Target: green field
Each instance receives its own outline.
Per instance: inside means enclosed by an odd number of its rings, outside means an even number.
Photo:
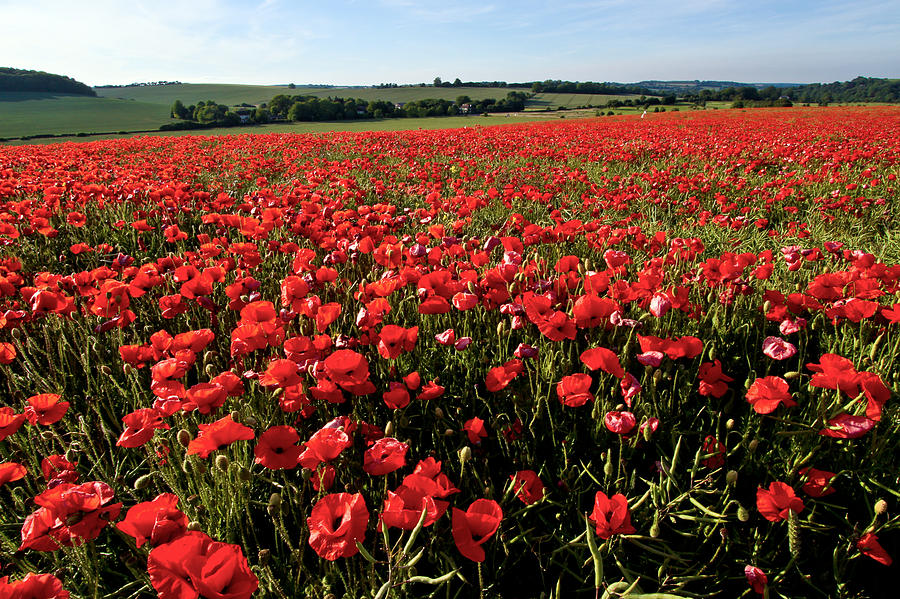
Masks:
[[[366,100],[384,100],[402,103],[431,98],[453,100],[465,94],[474,100],[505,97],[509,91],[528,91],[508,88],[456,87],[406,87],[379,89],[368,87],[302,87],[214,84],[176,84],[156,86],[131,86],[115,88],[95,88],[100,98],[51,94],[25,93],[0,93],[0,139],[52,134],[108,133],[155,130],[169,120],[169,109],[176,99],[188,105],[207,100],[230,105],[264,103],[279,94],[350,97]],[[441,128],[464,126],[465,120],[441,119],[425,119],[426,125],[416,124],[423,119],[405,119],[398,121],[378,121],[327,123],[306,123],[298,125],[273,125],[295,131],[407,129],[420,127]],[[528,101],[526,111],[605,104],[608,100],[634,98],[639,96],[543,93]],[[206,134],[209,130],[180,132],[180,134]]]
[[[159,104],[126,100],[69,95],[4,92],[0,94],[0,137],[6,138],[44,134],[107,132],[156,129],[169,120],[169,107]]]
[[[391,131],[425,129],[446,129],[476,126],[490,126],[560,119],[559,115],[506,116],[498,114],[486,116],[413,118],[348,121],[281,123],[230,128],[217,128],[211,129],[127,134],[116,134],[92,136],[87,138],[66,137],[8,141],[0,145],[16,145],[47,144],[77,141],[89,141],[147,136],[172,136],[195,135],[209,136],[255,134],[288,133],[319,133],[333,131]]]

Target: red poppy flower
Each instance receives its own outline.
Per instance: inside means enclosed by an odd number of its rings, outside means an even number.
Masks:
[[[692,359],[701,353],[703,345],[702,341],[696,337],[686,336],[675,339],[663,339],[652,336],[644,336],[638,335],[639,344],[643,353],[654,351],[659,351],[664,353],[671,359],[678,359],[683,357],[688,359]]]
[[[363,542],[369,518],[369,513],[362,494],[337,493],[324,496],[313,507],[306,521],[310,532],[309,543],[318,556],[330,561],[334,561],[341,557],[350,557],[358,553],[357,542]]]
[[[75,464],[66,460],[63,455],[50,455],[43,459],[41,463],[41,470],[44,477],[47,482],[58,481],[73,483],[77,481],[78,477]]]
[[[566,376],[557,384],[556,390],[559,400],[563,405],[571,407],[579,407],[585,404],[589,400],[594,400],[594,396],[589,390],[592,383],[590,375],[581,373],[577,373],[572,375]]]
[[[608,324],[610,315],[620,310],[620,306],[616,301],[609,298],[600,298],[595,295],[590,294],[579,297],[574,304],[573,313],[577,328],[591,328],[599,326],[604,326]]]
[[[889,566],[893,563],[892,557],[887,552],[880,544],[876,535],[870,532],[863,535],[857,542],[857,548],[865,555],[884,565]]]
[[[482,439],[488,436],[483,420],[477,417],[475,417],[465,422],[462,430],[466,432],[470,443],[480,445]]]
[[[4,406],[0,408],[0,441],[8,437],[18,431],[26,419],[26,415],[15,413],[12,407]]]
[[[591,370],[601,370],[618,378],[623,378],[625,374],[618,357],[613,351],[603,347],[598,347],[584,351],[580,356],[580,361]]]
[[[762,516],[770,521],[775,522],[788,519],[790,513],[799,514],[804,508],[803,501],[795,495],[793,488],[782,482],[777,481],[770,483],[768,489],[757,488],[757,507]]]
[[[496,392],[502,390],[520,373],[524,370],[524,366],[521,360],[513,359],[500,366],[490,369],[486,377],[486,387],[489,392]]]
[[[0,486],[22,479],[27,473],[27,469],[22,465],[15,462],[7,462],[3,463],[0,463]]]
[[[477,305],[479,301],[477,296],[473,294],[462,292],[457,292],[452,299],[452,303],[455,308],[461,311],[472,309]]]
[[[153,547],[172,541],[186,532],[188,521],[187,516],[176,507],[179,499],[176,495],[164,492],[151,501],[138,503],[128,510],[125,518],[116,524],[117,529],[135,539],[136,546],[140,547],[149,541]]]
[[[395,325],[385,325],[381,330],[379,334],[378,351],[382,358],[387,359],[394,359],[400,356],[402,353],[412,351],[415,347],[417,341],[418,327],[413,327],[408,329]]]
[[[330,380],[343,388],[349,390],[368,381],[369,377],[369,364],[365,357],[358,353],[347,349],[342,349],[334,352],[325,359],[325,371]]]
[[[767,577],[763,571],[757,567],[748,565],[744,569],[745,576],[753,591],[764,596],[767,583],[768,582]]]
[[[452,534],[457,548],[464,557],[476,562],[483,562],[486,557],[482,546],[498,529],[503,516],[501,508],[495,501],[481,498],[474,501],[465,512],[455,507],[452,512]]]
[[[46,393],[33,396],[27,399],[28,404],[24,409],[25,416],[29,423],[33,425],[47,425],[52,424],[61,419],[66,412],[69,406],[69,402],[65,401],[60,401],[60,395],[56,394]]]
[[[715,469],[723,466],[725,462],[725,455],[726,447],[713,436],[710,435],[705,437],[702,449],[703,454],[710,456],[701,460],[701,464],[706,467]]]
[[[441,462],[430,457],[419,462],[416,466],[413,473],[405,477],[402,485],[419,490],[426,495],[441,498],[445,498],[453,494],[461,492],[450,481],[446,474],[441,472]]]
[[[157,429],[168,430],[170,426],[162,421],[162,414],[154,408],[145,408],[134,411],[122,418],[125,428],[117,441],[116,445],[122,447],[130,448],[142,446],[150,440]]]
[[[64,589],[60,580],[51,574],[39,574],[29,573],[20,581],[9,582],[7,577],[0,578],[0,597],[14,599],[70,599],[70,593]]]
[[[746,398],[756,413],[761,414],[771,414],[782,402],[787,408],[798,405],[791,397],[788,382],[778,376],[769,376],[762,378],[757,378],[747,391]]]
[[[385,437],[376,441],[371,448],[367,449],[364,454],[364,463],[363,467],[364,471],[373,476],[388,474],[406,465],[406,461],[405,457],[408,450],[409,446],[391,437]]]
[[[256,462],[269,469],[277,470],[294,468],[298,464],[301,451],[301,447],[296,445],[299,441],[299,436],[293,427],[285,425],[271,427],[261,434],[254,450]]]
[[[814,373],[809,384],[815,387],[833,389],[839,389],[849,396],[855,397],[858,393],[857,380],[857,372],[852,362],[848,359],[838,355],[829,353],[821,356],[819,364],[810,363],[805,366]]]
[[[320,463],[334,460],[346,448],[353,444],[346,431],[336,428],[326,427],[313,434],[309,440],[303,444],[305,448],[298,461],[302,467],[313,470],[317,468]]]
[[[389,391],[384,392],[382,398],[389,409],[401,409],[406,407],[410,402],[410,396],[406,386],[404,384],[396,382],[389,382]]]
[[[32,549],[39,551],[55,551],[60,545],[67,546],[78,545],[96,538],[109,521],[118,517],[122,503],[111,504],[114,494],[112,488],[104,482],[94,481],[76,485],[69,483],[61,483],[45,491],[34,498],[35,503],[41,507],[26,518],[21,531],[22,543],[19,550]]]
[[[510,476],[513,486],[516,491],[518,498],[528,506],[542,499],[544,495],[545,487],[537,473],[531,470],[522,470]]]
[[[594,506],[589,518],[596,526],[596,534],[602,539],[607,539],[614,534],[634,534],[637,530],[632,526],[626,498],[621,494],[616,494],[610,498],[605,493],[598,491],[595,495]]]
[[[381,514],[381,524],[406,530],[411,530],[415,528],[421,516],[423,508],[427,510],[423,526],[430,526],[444,514],[450,502],[436,500],[419,488],[402,485],[393,492],[388,491],[388,497],[385,501]]]
[[[147,567],[150,580],[160,599],[194,599],[200,597],[223,599],[248,599],[259,588],[258,578],[252,572],[239,545],[215,542],[203,532],[191,531],[169,542],[159,545],[150,551]]]
[[[336,470],[331,464],[322,463],[317,466],[310,479],[314,490],[316,492],[329,490],[332,486],[336,475]]]
[[[341,304],[337,303],[330,303],[320,306],[315,315],[315,320],[318,333],[323,333],[328,327],[331,324],[337,319],[340,314],[342,309]]]
[[[15,347],[12,343],[6,342],[0,342],[0,364],[9,364],[13,362],[16,356],[16,352]]]
[[[636,425],[636,418],[633,413],[626,411],[610,411],[605,415],[604,422],[607,429],[614,433],[624,435],[631,433]]]
[[[814,468],[804,468],[799,471],[801,475],[805,475],[806,479],[802,489],[806,494],[814,498],[818,498],[826,496],[836,492],[836,489],[831,486],[832,480],[836,477],[835,473],[823,470],[819,470]]]
[[[733,382],[733,378],[723,374],[720,360],[717,359],[713,362],[708,362],[701,364],[698,372],[698,376],[701,380],[699,386],[699,394],[706,396],[711,396],[716,398],[720,398],[727,392],[728,388],[727,383]]]
[[[422,387],[420,392],[416,395],[418,400],[426,401],[439,398],[445,393],[445,387],[437,384],[436,381],[429,381]]]
[[[858,416],[844,413],[837,416],[828,421],[827,427],[819,431],[820,435],[834,438],[851,439],[862,437],[875,427],[876,422],[864,416]]]
[[[283,388],[296,385],[302,381],[299,372],[297,363],[288,359],[275,359],[270,362],[265,372],[261,373],[258,380],[259,384],[265,387],[274,387]]]
[[[199,425],[200,432],[196,438],[190,441],[187,450],[187,455],[198,455],[202,458],[207,458],[212,452],[225,447],[236,441],[253,439],[255,435],[253,429],[244,425],[234,422],[230,414],[212,423]]]

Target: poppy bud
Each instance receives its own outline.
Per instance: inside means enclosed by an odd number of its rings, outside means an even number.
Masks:
[[[110,367],[109,366],[104,364],[100,366],[100,370],[103,374],[107,376],[111,376],[112,375],[112,371]]]
[[[739,506],[737,513],[737,517],[740,522],[746,522],[750,519],[750,514],[748,510],[743,506]]]
[[[264,568],[268,566],[269,560],[270,562],[271,553],[269,549],[261,549],[258,553],[258,560],[259,566]]]
[[[19,328],[13,328],[10,333],[13,339],[17,341],[21,341],[22,337],[22,334]]]
[[[886,513],[888,508],[887,502],[883,499],[879,499],[874,506],[874,511],[876,515],[882,515]]]
[[[653,433],[652,427],[648,426],[642,426],[641,430],[644,440],[647,442],[651,441]]]
[[[308,469],[309,468],[304,468],[301,472],[301,476],[305,481],[309,481],[312,477],[312,470]]]
[[[771,309],[772,305],[770,300],[766,300],[763,305],[762,307],[763,313],[768,313]]]
[[[384,429],[384,433],[386,437],[393,437],[394,427],[393,423],[392,421],[388,421]]]
[[[42,440],[43,439],[49,441],[53,440],[55,434],[51,431],[45,431],[41,433]]]
[[[72,462],[76,462],[78,457],[77,453],[72,449],[70,449],[66,451],[64,456],[67,461]]]
[[[153,483],[153,478],[151,474],[146,474],[137,478],[133,486],[135,490],[142,490],[147,488]]]
[[[734,419],[729,418],[726,422],[725,425],[726,430],[732,430],[734,427],[735,423]]]
[[[216,368],[213,364],[207,363],[204,371],[205,371],[206,375],[211,378],[215,376],[216,372]]]
[[[751,453],[755,452],[758,446],[758,440],[754,439],[748,445],[748,449]]]
[[[258,424],[258,420],[253,416],[247,416],[243,421],[245,425],[252,427],[256,426]]]
[[[123,372],[126,376],[131,375],[134,371],[134,370],[130,364],[126,363],[124,363],[122,368]]]
[[[460,449],[458,453],[461,463],[463,464],[468,461],[472,459],[472,451],[469,446],[465,446]]]
[[[282,498],[280,494],[276,492],[271,494],[267,505],[274,506],[280,506],[282,503]]]
[[[232,411],[230,414],[231,419],[236,422],[241,422],[240,415],[241,414],[237,411]]]
[[[184,447],[188,447],[191,440],[191,436],[189,432],[184,429],[180,429],[176,436],[177,442]]]
[[[249,482],[252,478],[252,474],[249,469],[241,465],[237,471],[238,479],[243,482]]]
[[[794,557],[798,557],[800,552],[801,544],[799,520],[797,513],[793,511],[790,511],[788,521],[788,541],[790,554]]]
[[[455,431],[453,429],[449,429],[449,428],[444,431],[444,436],[448,436],[447,437],[454,435]]]
[[[95,353],[99,352],[99,344],[97,340],[92,338],[91,343],[91,350]]]
[[[612,477],[614,469],[613,468],[612,451],[607,451],[605,456],[606,460],[604,466],[604,475],[607,477]]]
[[[202,529],[200,522],[196,521],[192,521],[187,524],[187,530],[190,531],[201,531]]]
[[[276,516],[280,513],[281,509],[281,505],[277,506],[271,504],[267,506],[267,511],[268,515],[272,517]]]
[[[653,522],[649,530],[649,534],[652,538],[656,538],[660,535],[659,522],[659,515],[657,511],[654,515]]]
[[[223,455],[216,456],[215,464],[216,468],[223,472],[227,472],[230,462],[227,456]]]
[[[500,321],[496,327],[496,331],[498,336],[502,336],[505,330],[506,321]]]
[[[738,472],[734,470],[729,470],[726,475],[726,483],[729,485],[736,485],[738,478]]]
[[[784,379],[790,380],[796,378],[800,376],[800,372],[796,371],[792,371],[790,372],[786,372],[783,376]]]
[[[443,410],[439,407],[435,407],[434,414],[436,418],[440,420],[444,418],[444,414]]]

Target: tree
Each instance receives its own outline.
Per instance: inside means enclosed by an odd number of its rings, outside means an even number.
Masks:
[[[471,103],[471,98],[467,95],[460,95],[455,100],[456,104],[460,105],[464,104]]]
[[[462,82],[458,77],[456,78],[455,78],[452,84],[453,87],[458,87],[462,86]]]
[[[433,81],[434,88],[435,87],[441,87],[442,85],[442,79],[439,77],[435,77]]]
[[[188,120],[191,116],[187,109],[184,105],[181,100],[176,100],[173,104],[170,113],[170,117],[184,120]]]

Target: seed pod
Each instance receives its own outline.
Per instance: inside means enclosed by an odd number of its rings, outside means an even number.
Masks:
[[[729,418],[726,422],[725,425],[726,430],[732,430],[734,427],[735,423],[734,419]]]
[[[748,445],[748,449],[751,453],[755,452],[758,447],[758,440],[754,439],[753,438]]]
[[[240,416],[240,412],[239,412],[235,410],[230,413],[230,415],[231,419],[236,422],[241,422]]]
[[[244,419],[244,424],[251,427],[255,427],[258,423],[258,421],[254,416],[250,415]]]
[[[189,432],[184,429],[180,429],[176,436],[177,442],[181,445],[186,448],[189,444],[191,440],[191,436]]]
[[[269,549],[261,549],[258,553],[258,560],[259,566],[264,568],[268,566],[271,557],[271,553]]]
[[[271,494],[268,503],[269,505],[278,506],[282,505],[282,496],[277,492]]]
[[[439,407],[436,407],[434,411],[434,416],[439,420],[443,419],[444,418],[444,414],[443,410]]]
[[[659,520],[659,513],[655,511],[653,522],[649,530],[649,534],[652,538],[656,538],[660,535]]]
[[[612,451],[610,450],[606,452],[606,460],[604,466],[604,473],[607,478],[611,477],[614,471],[613,464],[612,455]]]
[[[452,429],[449,428],[445,430],[443,434],[448,437],[453,436],[455,433],[456,432]]]

